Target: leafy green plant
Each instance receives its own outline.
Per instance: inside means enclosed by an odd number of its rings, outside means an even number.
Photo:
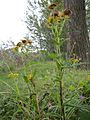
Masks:
[[[62,11],[63,12],[58,11],[55,7],[51,11],[50,15],[46,22],[46,26],[49,28],[52,33],[51,37],[54,44],[54,53],[49,53],[46,51],[39,51],[45,54],[47,58],[52,60],[54,61],[44,61],[44,59],[41,61],[35,62],[34,60],[33,63],[29,57],[30,53],[31,55],[30,48],[32,41],[29,41],[25,39],[20,42],[17,43],[17,44],[12,50],[19,55],[20,55],[22,63],[21,66],[17,65],[17,69],[14,70],[10,69],[10,64],[6,63],[7,69],[8,67],[9,74],[3,74],[6,76],[0,76],[0,85],[2,86],[0,89],[1,98],[0,101],[0,118],[3,120],[13,120],[17,119],[22,120],[77,120],[82,119],[83,113],[84,112],[85,112],[84,117],[87,112],[89,117],[89,109],[88,105],[90,104],[90,97],[89,99],[90,91],[89,87],[90,85],[90,81],[86,79],[86,75],[85,71],[79,71],[76,66],[77,62],[78,64],[78,59],[73,58],[70,60],[66,60],[63,54],[62,49],[62,45],[66,42],[62,37],[63,30],[66,22],[67,21],[69,20],[69,16],[71,15],[71,11],[67,9]],[[57,6],[57,4],[53,3],[49,8],[53,6]],[[90,76],[88,76],[88,79],[90,79]],[[13,67],[15,67],[14,65],[13,63]],[[46,57],[45,60],[47,59]],[[5,77],[4,79],[2,78]]]

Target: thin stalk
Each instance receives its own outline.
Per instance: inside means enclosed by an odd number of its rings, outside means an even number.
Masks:
[[[27,82],[27,85],[29,93],[29,99],[30,111],[31,111],[32,100],[31,91],[29,84]]]
[[[64,104],[63,100],[64,102],[63,95],[63,90],[62,83],[63,69],[62,56],[61,52],[61,48],[60,41],[61,43],[60,37],[62,34],[63,30],[66,20],[65,18],[61,25],[60,27],[60,24],[57,23],[57,25],[52,26],[51,29],[55,39],[56,44],[55,45],[56,49],[57,61],[61,60],[59,61],[61,62],[57,62],[57,65],[59,77],[60,81],[59,79],[59,87],[60,101],[60,114],[61,120],[65,120],[65,113],[64,108]]]
[[[60,37],[63,31],[63,29],[65,25],[66,19],[64,19],[64,20],[61,27],[59,31],[59,35]]]
[[[60,111],[62,118],[61,116],[61,120],[65,120],[65,114],[63,101],[63,92],[62,85],[62,81],[61,79],[59,83],[60,87],[60,101],[61,107]]]
[[[63,100],[64,102],[63,97],[63,91],[62,82],[63,72],[63,68],[62,64],[59,64],[59,68],[57,65],[58,68],[59,76],[60,81],[59,79],[59,86],[60,100],[60,107],[61,105],[60,111],[61,115],[59,116],[63,116],[61,118],[61,120],[65,120],[65,114]],[[57,53],[58,56],[60,53],[60,60],[61,58],[60,48],[59,46]]]
[[[39,116],[39,120],[41,119],[40,116],[40,108],[38,99],[38,95],[36,95],[36,100],[37,108]]]
[[[41,115],[40,110],[39,99],[38,94],[36,90],[35,86],[32,87],[34,87],[34,91],[36,94],[36,101],[37,109],[39,116],[39,120],[41,120]]]
[[[60,106],[61,106],[60,110],[61,116],[61,120],[65,120],[65,116],[64,105],[63,100],[64,102],[63,97],[63,91],[62,82],[63,72],[63,68],[62,67],[64,66],[60,65],[60,69],[58,69],[59,71],[59,75],[60,79],[59,84],[59,88],[60,92],[59,90],[60,96]],[[60,56],[60,59],[62,59],[61,56],[61,50],[59,45],[58,43],[57,49],[58,47],[57,52],[57,56]],[[62,26],[62,28],[63,28],[63,27]]]
[[[17,83],[17,81],[15,81],[15,84],[18,96],[20,97],[20,93]]]

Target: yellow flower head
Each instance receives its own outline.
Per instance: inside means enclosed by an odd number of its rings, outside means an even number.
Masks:
[[[72,58],[70,59],[72,63],[79,63],[80,60],[78,59]]]
[[[47,23],[53,23],[53,17],[51,16],[49,16],[47,21],[49,22]]]
[[[55,10],[51,12],[49,17],[48,18],[47,22],[48,20],[48,23],[54,24],[52,23],[57,22],[60,20],[60,12],[56,10]]]
[[[31,73],[27,75],[27,79],[29,82],[30,80],[33,86],[34,88],[35,86],[35,84],[33,79],[33,75]]]
[[[17,52],[19,47],[20,46],[17,46],[13,48],[12,49],[13,52]]]
[[[67,9],[63,12],[61,12],[57,10],[53,10],[50,14],[50,16],[49,16],[47,21],[49,21],[47,22],[53,24],[55,22],[60,22],[60,21],[65,19],[65,17],[66,19],[68,15],[69,17],[71,12]]]
[[[7,75],[9,76],[7,77],[12,78],[16,78],[20,75],[17,73],[11,73]]]
[[[27,76],[28,80],[32,80],[33,78],[32,74],[30,74]]]
[[[74,59],[74,63],[79,63],[79,59]]]
[[[81,61],[81,57],[80,59],[76,54],[73,54],[70,60],[72,63],[79,63]]]

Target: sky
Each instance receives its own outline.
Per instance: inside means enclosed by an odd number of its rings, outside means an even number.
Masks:
[[[27,1],[28,0],[0,0],[0,44],[1,44],[3,40],[4,44],[6,41],[10,39],[16,43],[25,36],[25,34],[29,32],[26,27],[25,23],[23,22],[25,17],[25,12],[27,4],[26,5]]]

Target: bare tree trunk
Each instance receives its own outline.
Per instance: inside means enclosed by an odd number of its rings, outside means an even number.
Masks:
[[[69,55],[73,53],[74,53],[79,57],[83,60],[82,61],[90,63],[90,46],[88,32],[86,22],[86,15],[85,4],[85,0],[64,0],[64,4],[65,8],[69,8],[72,12],[72,15],[70,21],[69,21],[67,26],[68,26],[69,30],[69,34],[70,42],[69,40],[69,45],[68,49],[69,47],[68,53],[69,51]],[[88,67],[90,67],[89,64]]]

